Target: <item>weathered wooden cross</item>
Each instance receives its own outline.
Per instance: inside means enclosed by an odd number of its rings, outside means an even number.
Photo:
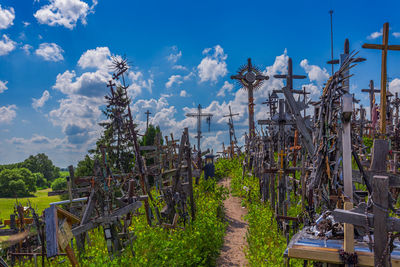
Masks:
[[[368,89],[363,89],[360,91],[369,93],[370,105],[370,117],[372,122],[372,118],[373,108],[375,104],[375,93],[380,93],[380,90],[375,88],[374,87],[374,81],[372,80],[370,80],[369,87]]]
[[[386,135],[386,94],[387,72],[387,50],[395,50],[400,51],[400,45],[388,45],[389,29],[389,23],[386,22],[383,26],[383,39],[382,44],[363,44],[362,47],[368,49],[375,49],[382,50],[381,76],[381,89],[380,94],[381,92],[380,101],[381,101],[380,106],[380,112],[381,116],[380,121],[380,131],[382,135]]]

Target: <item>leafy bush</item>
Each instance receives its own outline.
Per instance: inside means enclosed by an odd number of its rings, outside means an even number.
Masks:
[[[52,182],[51,187],[53,191],[63,190],[67,189],[67,180],[64,178],[58,178],[56,179]]]

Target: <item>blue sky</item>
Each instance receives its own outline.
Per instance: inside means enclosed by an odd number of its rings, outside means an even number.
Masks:
[[[164,136],[172,132],[177,137],[186,126],[195,135],[195,121],[184,116],[200,103],[206,111],[214,113],[210,133],[204,125],[203,148],[212,147],[219,152],[222,141],[228,143],[227,121],[221,116],[228,112],[228,105],[241,114],[236,119],[237,133],[240,138],[247,129],[247,93],[229,78],[249,57],[268,75],[286,72],[287,56],[293,57],[294,73],[308,75],[307,79],[295,82],[295,87],[307,86],[313,93],[313,98],[317,98],[322,85],[330,73],[330,67],[325,62],[330,59],[330,31],[329,10],[333,9],[335,59],[343,51],[344,38],[349,38],[351,50],[360,50],[359,55],[368,59],[354,69],[350,87],[365,106],[369,105],[368,96],[359,92],[373,79],[379,88],[381,51],[368,51],[361,48],[362,43],[381,43],[380,32],[384,22],[390,22],[390,44],[400,44],[400,1],[287,1],[283,4],[278,1],[156,1],[21,0],[0,2],[0,164],[21,161],[31,154],[45,152],[60,167],[76,164],[92,146],[102,131],[97,123],[105,119],[100,113],[104,103],[103,97],[107,90],[105,84],[110,74],[108,67],[111,55],[126,55],[131,65],[128,77],[135,120],[138,124],[145,121],[144,111],[151,110],[151,123],[161,126]],[[261,104],[271,90],[284,86],[282,80],[270,79],[255,93],[256,119],[265,118],[267,109]],[[391,51],[388,58],[388,75],[392,80],[390,86],[392,92],[400,92],[399,52]]]

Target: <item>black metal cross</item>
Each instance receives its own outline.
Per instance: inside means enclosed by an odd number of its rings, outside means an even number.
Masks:
[[[248,90],[248,101],[249,123],[249,130],[250,138],[255,137],[254,111],[254,105],[253,90],[259,88],[264,80],[268,80],[270,76],[263,75],[261,71],[256,67],[252,65],[250,57],[248,59],[248,63],[245,67],[240,68],[237,75],[232,75],[231,78],[239,81],[242,86]]]

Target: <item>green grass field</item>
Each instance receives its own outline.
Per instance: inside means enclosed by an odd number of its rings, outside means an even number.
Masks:
[[[28,200],[30,201],[32,205],[35,209],[38,214],[41,214],[44,209],[48,207],[49,207],[49,203],[53,202],[58,201],[60,200],[60,196],[53,196],[49,197],[48,198],[47,193],[52,190],[50,188],[42,190],[39,190],[35,193],[35,197],[19,198],[18,197],[18,201],[22,203],[22,205],[26,205]],[[9,219],[10,214],[12,214],[14,209],[15,202],[15,198],[0,198],[0,219]]]

